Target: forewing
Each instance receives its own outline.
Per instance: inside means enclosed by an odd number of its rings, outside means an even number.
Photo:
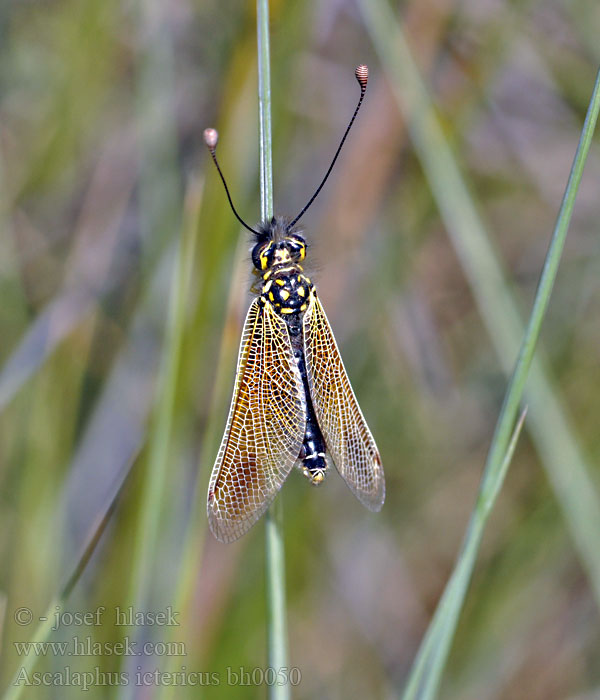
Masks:
[[[305,399],[301,378],[295,362],[286,323],[277,315],[270,304],[262,306],[257,298],[252,303],[246,318],[239,353],[235,388],[226,428],[217,458],[210,479],[207,510],[211,529],[216,538],[224,542],[233,541],[246,532],[266,510],[295,463],[302,445],[305,427]]]
[[[370,510],[380,511],[385,498],[385,481],[379,453],[373,438],[360,409],[343,364],[334,336],[323,308],[313,289],[303,322],[304,345],[307,373],[311,396],[318,422],[330,454],[339,472],[358,499]]]

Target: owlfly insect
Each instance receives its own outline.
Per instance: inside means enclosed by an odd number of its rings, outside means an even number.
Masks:
[[[313,196],[295,218],[274,217],[254,228],[245,223],[236,211],[216,156],[218,133],[213,129],[205,129],[204,138],[224,186],[232,211],[240,223],[254,235],[252,261],[260,280],[260,293],[251,303],[244,325],[238,359],[234,391],[225,431],[209,483],[207,508],[210,527],[217,539],[229,543],[244,534],[265,512],[296,463],[314,486],[322,483],[329,469],[329,458],[359,501],[372,511],[380,511],[385,497],[385,484],[380,455],[357,401],[346,372],[331,328],[314,284],[303,270],[308,245],[296,224],[316,198],[329,176],[363,101],[368,79],[368,66],[360,65],[354,71],[360,87],[359,101],[329,168]]]

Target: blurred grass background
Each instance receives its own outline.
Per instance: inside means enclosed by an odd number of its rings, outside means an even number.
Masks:
[[[129,633],[141,641],[182,642],[186,655],[128,659],[106,653],[65,658],[52,654],[38,660],[35,671],[144,670],[218,672],[222,686],[199,688],[93,686],[89,697],[264,697],[264,688],[226,686],[226,668],[265,666],[264,523],[233,545],[219,545],[205,532],[205,488],[227,414],[241,323],[249,301],[249,242],[232,215],[201,138],[204,126],[220,131],[219,156],[239,211],[251,223],[259,218],[255,16],[253,3],[175,0],[171,2],[30,1],[0,5],[0,600],[2,689],[22,662],[13,642],[31,640],[36,625],[18,626],[13,612],[23,605],[43,615],[117,492],[123,490],[101,543],[66,606],[72,612],[106,607],[102,626],[64,627],[51,639],[71,641],[75,635],[113,644]],[[365,513],[335,473],[319,491],[294,472],[280,494],[285,510],[290,663],[303,673],[294,697],[385,697],[400,688],[450,571],[468,518],[506,384],[503,370],[515,357],[498,358],[482,317],[396,103],[393,85],[375,50],[363,13],[350,1],[271,3],[271,29],[275,210],[291,216],[301,208],[324,173],[357,99],[354,65],[368,62],[371,76],[365,104],[329,184],[304,219],[315,277],[363,410],[381,449],[389,491],[382,514]],[[600,8],[585,2],[516,2],[428,0],[395,6],[478,209],[525,319],[529,310],[598,66]],[[588,698],[600,694],[600,641],[597,603],[571,535],[536,448],[524,434],[489,527],[441,690],[444,698]],[[600,454],[600,327],[599,152],[592,148],[541,342],[556,394],[596,487]],[[139,514],[159,432],[167,458],[156,532],[149,543]],[[123,629],[112,625],[116,605],[158,610],[171,606],[179,613],[180,627]],[[150,545],[152,573],[139,604],[133,567],[143,542]],[[25,688],[26,698],[77,697],[79,688]],[[177,328],[166,321],[174,285],[186,302]],[[171,425],[164,424],[165,374],[172,400]],[[176,372],[164,361],[176,352]]]

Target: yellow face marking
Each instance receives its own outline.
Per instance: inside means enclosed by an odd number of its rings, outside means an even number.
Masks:
[[[300,260],[304,260],[306,252],[306,246],[304,245],[302,245],[300,253]]]
[[[285,283],[284,280],[280,279],[275,280],[275,282],[280,286],[284,286]]]
[[[305,295],[305,288],[302,286],[301,286],[297,288],[297,292],[299,296],[304,297]]]
[[[267,255],[272,245],[272,242],[268,242],[270,243],[261,251],[260,255],[261,269],[267,269],[268,259]]]
[[[281,308],[281,313],[284,314],[290,314],[294,312],[294,309],[287,307],[285,308]]]
[[[274,296],[272,292],[269,292],[268,294],[270,301],[274,302]]]
[[[324,481],[324,477],[323,473],[319,472],[317,472],[312,478],[312,482],[314,485],[318,485],[322,483]]]
[[[307,307],[307,303],[304,303],[300,308],[301,311],[305,311]]]
[[[285,301],[290,297],[290,295],[289,291],[285,290],[282,290],[280,294],[281,298]]]

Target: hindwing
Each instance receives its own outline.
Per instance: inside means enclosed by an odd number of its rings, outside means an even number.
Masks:
[[[349,380],[334,336],[324,310],[313,288],[303,322],[304,350],[310,394],[319,425],[329,452],[337,469],[357,498],[370,510],[380,511],[385,498],[385,481],[379,452],[359,406]]]

